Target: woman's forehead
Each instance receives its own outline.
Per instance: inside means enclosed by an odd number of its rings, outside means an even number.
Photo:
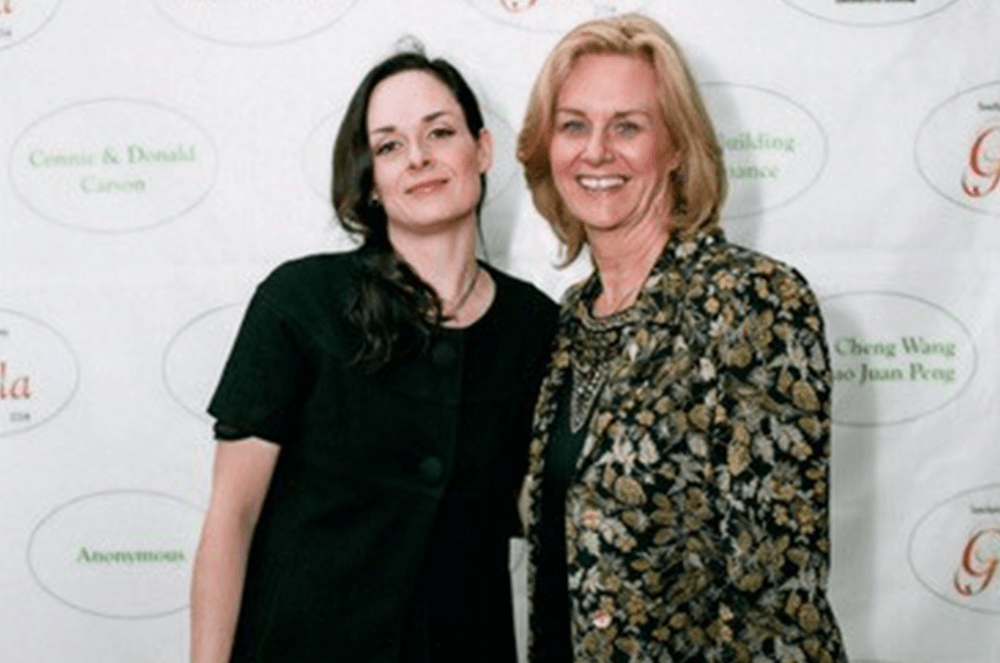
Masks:
[[[408,70],[393,75],[383,80],[375,86],[369,99],[367,111],[367,123],[370,131],[390,126],[395,128],[430,121],[439,117],[448,115],[462,117],[462,110],[450,89],[434,75],[422,70]]]
[[[622,54],[585,54],[576,58],[556,96],[556,107],[570,106],[617,105],[623,106],[622,110],[641,107],[648,110],[656,107],[656,73],[652,66],[644,59],[638,56]]]

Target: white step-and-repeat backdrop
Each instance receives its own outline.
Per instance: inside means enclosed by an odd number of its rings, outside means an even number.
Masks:
[[[873,663],[994,663],[1000,659],[1000,103],[1000,3],[993,0],[102,0],[0,0],[0,365],[0,661],[16,663],[182,663],[187,651],[187,597],[191,564],[209,486],[213,440],[203,410],[251,289],[276,264],[295,255],[348,248],[326,202],[330,145],[347,98],[366,70],[407,34],[459,65],[479,93],[499,148],[484,216],[485,252],[494,263],[534,282],[555,297],[587,271],[586,260],[560,272],[554,239],[531,205],[512,151],[530,85],[547,52],[568,27],[595,15],[639,9],[664,22],[686,48],[707,97],[727,154],[732,192],[723,223],[731,238],[798,266],[822,297],[836,379],[833,450],[833,598],[853,661]],[[518,619],[524,616],[522,551],[515,550]]]

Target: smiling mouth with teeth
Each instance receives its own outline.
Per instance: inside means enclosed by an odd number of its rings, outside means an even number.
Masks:
[[[576,179],[583,188],[594,191],[601,191],[620,187],[625,184],[626,178],[622,176],[606,176],[602,177],[590,176],[578,176]]]

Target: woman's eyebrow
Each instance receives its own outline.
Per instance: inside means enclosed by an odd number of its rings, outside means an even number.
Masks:
[[[453,114],[453,112],[448,110],[440,110],[428,114],[421,118],[421,122],[425,124],[430,123],[444,116]],[[397,131],[396,125],[385,125],[371,130],[370,130],[369,134],[385,134]]]
[[[638,108],[629,109],[615,112],[612,116],[614,118],[620,118],[636,114],[648,116],[652,115],[654,111],[644,107],[636,107]],[[574,108],[566,107],[557,107],[554,114],[557,115],[563,113],[586,117],[587,115],[586,111]]]
[[[425,123],[429,123],[435,121],[443,116],[451,114],[451,111],[445,110],[440,110],[425,116],[421,119]]]

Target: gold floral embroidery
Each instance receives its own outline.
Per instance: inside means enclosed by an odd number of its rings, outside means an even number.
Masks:
[[[608,319],[592,319],[588,308],[600,289],[596,276],[566,293],[553,361],[538,401],[530,463],[529,588],[533,582],[543,461],[558,405],[555,398],[566,379],[576,343],[587,343],[591,333],[612,334],[607,380],[596,398],[576,476],[567,494],[567,556],[574,656],[577,663],[649,663],[668,660],[845,663],[840,634],[825,595],[829,548],[827,503],[831,381],[822,322],[815,298],[797,272],[769,258],[727,243],[717,229],[681,243],[671,240],[631,309]]]

